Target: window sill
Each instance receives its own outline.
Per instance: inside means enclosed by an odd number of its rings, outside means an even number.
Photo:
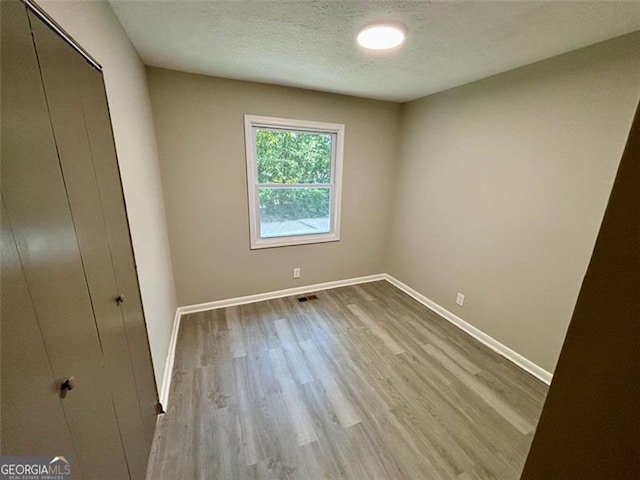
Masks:
[[[333,242],[341,240],[337,233],[327,233],[329,234],[305,235],[301,235],[285,237],[276,237],[268,238],[252,239],[251,244],[251,250],[282,247],[288,246],[307,245],[311,244]]]

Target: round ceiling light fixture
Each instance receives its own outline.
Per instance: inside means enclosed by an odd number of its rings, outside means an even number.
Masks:
[[[367,26],[361,29],[357,36],[357,43],[364,48],[372,50],[388,50],[398,47],[404,43],[405,37],[405,28],[399,25],[382,23]]]

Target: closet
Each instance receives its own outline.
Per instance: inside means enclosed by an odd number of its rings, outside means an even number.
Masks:
[[[74,479],[143,479],[154,432],[158,400],[136,270],[102,74],[99,66],[79,47],[71,43],[65,33],[33,4],[10,0],[1,2],[1,112],[2,282],[0,347],[1,361],[1,399],[0,446],[2,455],[43,455],[72,457]]]

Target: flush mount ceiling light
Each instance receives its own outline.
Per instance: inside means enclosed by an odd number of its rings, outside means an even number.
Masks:
[[[405,39],[405,30],[402,26],[389,24],[373,24],[361,29],[357,36],[357,43],[364,48],[374,50],[385,50],[392,49],[401,45]]]

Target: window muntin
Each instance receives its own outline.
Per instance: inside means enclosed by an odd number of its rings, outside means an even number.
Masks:
[[[332,241],[339,240],[340,192],[344,125],[245,115],[245,125],[251,242],[251,249]]]

